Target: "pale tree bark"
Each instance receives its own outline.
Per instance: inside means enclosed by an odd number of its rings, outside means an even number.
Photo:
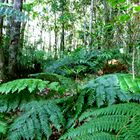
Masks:
[[[47,23],[48,27],[48,40],[49,38],[48,43],[48,50],[51,54],[52,48],[52,42],[51,41],[52,39],[51,26],[50,22],[48,20],[48,25]],[[42,29],[43,31],[43,28]]]
[[[84,22],[84,31],[83,29],[84,33],[84,40],[83,41],[85,42],[83,42],[86,47],[87,44],[87,34],[86,36],[87,28],[86,30],[87,26],[87,19],[86,14],[87,8],[85,4],[83,8]]]
[[[3,48],[2,49],[3,43],[2,44],[3,40],[3,17],[0,17],[0,82],[2,82],[3,81],[5,76],[4,75],[4,61]],[[4,3],[4,0],[0,0],[1,3]]]
[[[65,43],[65,34],[64,23],[62,23],[62,27],[61,36],[60,49],[61,52],[65,52],[64,51],[65,47],[64,49]]]
[[[20,31],[21,23],[16,21],[14,20],[16,19],[13,19],[9,22],[11,23],[10,26],[10,37],[9,52],[8,68],[8,78],[11,79],[15,78],[16,77],[17,63],[17,57],[20,45]],[[22,0],[14,0],[13,8],[17,10],[18,11],[16,12],[21,11],[22,7]]]
[[[48,44],[49,48],[49,52],[53,51],[52,50],[51,37],[52,39],[51,34],[51,30],[49,28],[48,32],[49,36],[49,46]]]
[[[56,12],[55,14],[54,27],[54,37],[55,35],[54,39],[55,37],[54,49],[55,53],[54,51],[55,56],[53,57],[57,58],[57,50],[58,50],[57,46],[58,42],[58,34],[57,23]]]
[[[135,47],[133,46],[132,61],[132,71],[133,79],[135,79]]]
[[[113,38],[111,26],[110,25],[110,29],[109,27],[105,30],[104,39],[104,44],[107,49],[110,49],[108,48],[112,47],[112,40]],[[105,26],[109,26],[110,24],[110,15],[108,14],[110,14],[109,10],[110,12],[109,7],[107,1],[108,0],[103,0],[104,10],[104,14]]]
[[[89,42],[90,47],[91,46],[93,41],[92,38],[93,24],[93,17],[94,15],[96,20],[96,15],[95,11],[97,10],[94,9],[95,7],[96,0],[91,0],[90,11],[90,15],[89,28],[89,35],[90,33]]]
[[[20,41],[20,45],[22,49],[24,45],[25,30],[26,26],[27,23],[25,21],[23,24],[22,22],[21,29]]]
[[[65,49],[65,27],[64,14],[65,10],[66,0],[62,0],[61,3],[61,15],[63,18],[63,19],[61,27],[62,28],[61,32],[61,36],[60,49],[60,53],[61,51],[62,55]]]

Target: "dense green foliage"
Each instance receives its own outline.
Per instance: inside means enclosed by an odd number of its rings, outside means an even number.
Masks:
[[[139,138],[139,121],[140,116],[139,103],[140,99],[139,94],[140,87],[139,78],[133,79],[131,75],[127,74],[112,74],[99,77],[90,81],[79,89],[77,93],[69,95],[62,97],[62,94],[55,94],[49,93],[51,90],[56,91],[58,85],[54,84],[55,82],[44,81],[37,79],[21,79],[12,81],[7,83],[1,84],[0,89],[1,94],[0,107],[1,116],[4,116],[0,126],[1,127],[0,131],[3,138],[6,137],[11,140],[28,139],[44,139],[42,138],[50,139],[53,135],[53,131],[58,131],[58,136],[61,135],[60,139],[74,139],[78,140],[93,139],[127,139],[135,139]],[[13,115],[13,117],[8,119],[6,115]],[[49,94],[54,97],[51,100]],[[64,85],[60,81],[61,86]],[[128,103],[130,102],[136,102],[134,103]]]
[[[139,140],[140,134],[140,42],[140,0],[45,0],[0,0],[0,140]]]
[[[9,139],[14,140],[18,140],[23,138],[27,139],[31,139],[35,138],[39,140],[40,139],[42,139],[42,135],[46,135],[44,136],[48,139],[52,133],[52,128],[55,127],[59,132],[62,125],[63,127],[64,125],[64,119],[62,114],[61,111],[57,105],[52,102],[45,100],[47,101],[33,101],[27,104],[22,107],[21,111],[23,111],[21,115],[16,119],[15,119],[13,123],[10,127],[9,132]]]
[[[46,66],[46,72],[49,72],[63,75],[68,77],[72,76],[75,77],[79,77],[79,78],[84,76],[84,74],[96,73],[101,69],[103,68],[106,63],[110,60],[115,59],[118,57],[118,53],[120,56],[119,60],[121,61],[123,56],[119,52],[119,50],[115,50],[115,49],[109,52],[106,50],[102,51],[98,50],[92,50],[88,51],[87,49],[83,48],[79,48],[73,52],[72,53],[68,55],[64,55],[64,57],[59,59],[55,61],[54,61]]]
[[[82,140],[96,139],[103,140],[112,140],[119,139],[117,140],[123,139],[127,140],[127,139],[131,140],[135,139],[139,139],[140,134],[139,130],[140,120],[140,106],[139,104],[129,103],[124,103],[126,104],[121,104],[115,105],[108,107],[100,109],[93,108],[93,109],[88,110],[81,115],[79,119],[79,124],[81,123],[83,124],[75,129],[71,129],[70,131],[60,138],[61,140],[65,139]]]

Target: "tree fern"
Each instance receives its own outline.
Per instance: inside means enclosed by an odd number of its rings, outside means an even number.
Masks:
[[[94,72],[98,70],[96,69],[100,69],[101,65],[108,59],[107,54],[106,56],[104,55],[103,57],[103,53],[105,53],[98,50],[90,51],[88,51],[84,48],[79,48],[75,50],[75,51],[68,55],[66,55],[62,58],[53,62],[52,64],[46,66],[46,71],[49,72],[65,75],[68,75],[69,73],[69,72],[74,75],[76,73],[72,72],[74,70],[80,73],[80,72],[84,73],[88,72]],[[79,69],[80,67],[80,71]]]
[[[0,113],[9,113],[14,115],[14,122],[10,122],[11,125],[9,126],[8,137],[10,140],[27,139],[43,139],[44,136],[48,140],[52,134],[52,132],[55,130],[59,132],[63,127],[63,131],[68,131],[59,139],[67,139],[84,140],[93,139],[97,140],[120,139],[138,139],[140,135],[139,125],[140,119],[140,113],[139,104],[134,103],[125,103],[127,102],[132,102],[139,101],[140,97],[139,90],[139,77],[135,80],[132,79],[131,75],[123,74],[112,74],[103,76],[89,82],[80,90],[78,90],[78,93],[64,98],[50,101],[45,99],[48,95],[44,96],[40,95],[46,87],[52,90],[58,91],[59,86],[58,82],[51,82],[33,78],[16,80],[6,83],[0,85],[0,93],[2,93],[0,97]],[[2,134],[6,133],[7,126],[2,124],[2,132],[0,128]],[[126,102],[123,104],[117,104],[121,102]],[[67,119],[65,124],[64,117]],[[61,110],[58,106],[58,104],[61,108]],[[63,115],[61,111],[63,109]],[[118,105],[111,105],[116,104]]]
[[[44,73],[31,74],[30,76],[34,78],[38,78],[44,80],[52,82],[59,82],[60,83],[59,92],[62,93],[67,92],[73,89],[75,84],[75,83],[72,79],[64,77],[64,76],[52,73],[46,72]]]
[[[60,109],[56,104],[51,101],[33,101],[23,106],[21,111],[23,111],[19,117],[17,117],[17,118],[10,127],[9,134],[9,139],[12,140],[18,140],[23,138],[26,139],[32,139],[36,138],[40,140],[44,134],[48,140],[51,134],[52,134],[52,130],[53,126],[59,131],[60,131],[60,128],[63,127],[65,122],[62,114]]]
[[[0,113],[8,112],[12,111],[13,112],[17,110],[18,108],[18,111],[21,107],[23,105],[31,101],[35,100],[39,100],[42,98],[38,95],[34,94],[33,93],[29,95],[28,92],[23,92],[25,93],[15,94],[1,95],[0,98]]]
[[[138,93],[139,95],[140,91],[140,78],[138,77],[137,76],[134,80],[132,76],[133,75],[127,74],[121,74],[117,75],[117,76],[119,80],[119,82],[121,89],[122,89],[126,91],[128,91],[128,90],[133,93],[137,93],[136,94]]]
[[[126,75],[118,74],[110,74],[112,75],[107,75],[103,76],[91,81],[86,85],[83,88],[76,96],[75,94],[75,98],[72,97],[70,97],[74,100],[70,102],[75,105],[71,106],[68,105],[70,104],[67,101],[66,111],[69,114],[70,111],[73,112],[72,118],[70,120],[70,124],[72,124],[68,126],[73,126],[73,127],[78,124],[76,124],[77,119],[82,112],[87,108],[92,107],[94,104],[95,108],[97,104],[98,108],[99,107],[110,105],[122,102],[128,102],[132,101],[132,99],[136,98],[136,102],[140,95],[140,93],[138,98],[138,94],[133,94],[128,90],[124,90],[121,88],[119,78],[118,78],[120,75],[125,77],[126,76],[127,78],[127,73]]]
[[[119,115],[119,114],[124,115],[131,115],[129,116],[133,115],[137,115],[136,114],[140,115],[140,108],[139,110],[140,105],[135,103],[127,103],[125,104],[120,104],[114,105],[104,108],[97,109],[97,108],[90,109],[83,113],[79,118],[79,120],[80,122],[86,119],[90,119],[89,118],[94,116],[98,117],[96,116],[107,115],[116,115],[114,114]],[[123,112],[122,110],[123,108]]]
[[[106,139],[104,134],[106,134],[109,138],[110,139],[127,139],[131,140],[135,139],[139,139],[140,133],[140,118],[140,105],[135,103],[125,103],[127,104],[123,104],[113,105],[105,108],[99,109],[89,110],[85,113],[83,113],[79,119],[80,122],[84,122],[82,125],[74,129],[72,129],[62,136],[60,139],[64,140],[67,139],[85,139],[89,137],[90,135],[90,139]]]
[[[99,107],[103,105],[110,105],[115,103],[119,101],[118,100],[122,102],[128,102],[132,100],[140,101],[140,96],[139,92],[140,88],[140,79],[138,78],[137,78],[134,80],[133,80],[131,75],[125,74],[110,74],[112,75],[108,75],[102,76],[94,80],[91,80],[88,84],[84,86],[83,90],[87,93],[90,102],[89,103],[92,101],[96,102],[97,106]]]
[[[33,91],[39,89],[37,90],[41,91],[47,86],[49,82],[47,81],[43,81],[39,79],[18,79],[20,80],[16,80],[5,83],[0,85],[0,93],[5,93],[5,94],[18,92],[18,93],[22,91],[27,88],[30,93],[33,92]]]
[[[19,108],[24,104],[29,102],[33,100],[40,100],[42,98],[42,94],[47,91],[42,91],[47,88],[54,91],[58,91],[59,86],[57,82],[53,82],[51,83],[48,81],[44,81],[40,79],[35,79],[31,78],[33,79],[21,79],[8,82],[0,85],[0,93],[2,93],[0,97],[0,112],[5,112],[14,111],[18,108]],[[48,93],[45,93],[46,95],[50,97],[50,95],[48,95]]]

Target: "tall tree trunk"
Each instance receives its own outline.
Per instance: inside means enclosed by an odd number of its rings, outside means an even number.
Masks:
[[[110,49],[108,48],[112,47],[112,38],[113,40],[112,36],[113,38],[112,31],[112,27],[110,25],[110,14],[109,16],[110,12],[109,14],[109,8],[108,4],[106,0],[103,0],[104,10],[104,14],[105,26],[108,28],[105,30],[104,41],[105,43],[104,44],[107,49]]]
[[[65,40],[65,34],[64,23],[62,23],[62,27],[61,38],[60,51],[63,52],[64,52],[64,47],[65,43],[64,38]]]
[[[25,32],[26,22],[22,24],[21,30],[20,43],[20,47],[23,48],[24,44],[24,37],[25,33],[24,35]]]
[[[87,29],[87,19],[86,14],[87,8],[85,4],[83,8],[84,22],[84,31],[83,29],[84,33],[84,37],[83,42],[86,47],[87,43],[87,34],[86,36],[87,32],[86,34],[87,30],[86,27]]]
[[[9,22],[11,22],[10,35],[9,53],[8,68],[8,78],[11,79],[15,78],[17,75],[16,76],[17,66],[17,57],[20,45],[20,30],[21,24],[20,22],[16,22],[15,19],[13,19]],[[14,3],[13,8],[19,11],[23,10],[22,9],[22,0],[14,0]]]
[[[56,19],[57,21],[56,17],[56,13],[55,12],[55,16],[54,29],[54,34],[55,38],[54,51],[54,55],[55,53],[54,57],[57,58],[57,48],[58,38],[58,34],[57,23]]]
[[[0,82],[4,80],[4,61],[3,48],[2,49],[3,43],[3,17],[0,17]],[[4,3],[4,0],[0,0],[1,3]]]
[[[48,45],[49,49],[48,49],[51,54],[52,49],[51,46],[52,46],[51,43],[51,30],[49,28],[48,32],[49,38],[49,43],[48,41],[49,44]]]
[[[90,15],[89,28],[89,35],[90,33],[89,43],[90,47],[92,44],[92,31],[93,25],[92,27],[93,23],[93,12],[94,4],[94,0],[91,0],[90,11]]]
[[[62,20],[63,18],[62,23],[62,27],[61,36],[60,49],[61,53],[63,53],[65,48],[65,27],[64,14],[66,2],[65,0],[62,0],[61,5],[61,16],[63,17]]]
[[[3,54],[3,50],[0,46],[0,81],[1,83],[4,79],[4,59]]]

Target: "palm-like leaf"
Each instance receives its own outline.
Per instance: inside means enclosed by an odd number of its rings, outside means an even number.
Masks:
[[[123,104],[113,105],[105,108],[99,109],[88,110],[87,112],[83,113],[79,119],[80,123],[82,122],[83,124],[75,129],[72,129],[65,134],[59,139],[63,140],[68,139],[73,139],[77,140],[82,139],[88,139],[88,138],[96,140],[100,139],[101,140],[108,139],[106,138],[113,140],[111,139],[116,139],[120,140],[121,139],[125,139],[134,140],[139,139],[140,133],[140,105],[135,103],[125,103],[127,104]]]
[[[51,101],[33,101],[29,103],[22,106],[23,113],[16,119],[10,127],[9,135],[9,139],[12,140],[18,140],[23,138],[26,139],[35,139],[33,138],[41,139],[41,138],[44,134],[48,140],[51,134],[52,134],[52,130],[53,126],[59,131],[61,127],[63,127],[65,122],[62,114],[60,109],[56,104]]]

